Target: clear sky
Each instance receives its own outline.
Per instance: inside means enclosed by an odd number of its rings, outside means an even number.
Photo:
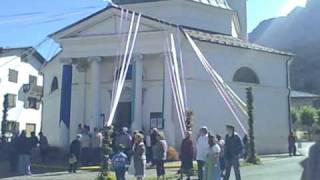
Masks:
[[[54,32],[69,24],[89,15],[90,14],[98,10],[107,6],[107,2],[103,0],[24,0],[1,0],[0,13],[0,47],[35,46],[49,34]],[[249,32],[257,26],[262,20],[287,14],[297,5],[303,6],[306,0],[248,0],[248,30]],[[46,49],[44,56],[47,58],[55,53],[58,49],[57,45],[51,41],[46,41],[46,43],[39,48],[42,49]]]

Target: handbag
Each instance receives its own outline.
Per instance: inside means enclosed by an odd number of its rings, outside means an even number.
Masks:
[[[76,156],[72,153],[72,155],[71,153],[68,160],[69,164],[73,164],[77,162],[77,160]]]

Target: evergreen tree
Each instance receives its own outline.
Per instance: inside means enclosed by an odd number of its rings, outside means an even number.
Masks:
[[[103,139],[102,151],[103,153],[103,162],[101,163],[100,172],[98,179],[105,180],[107,176],[108,178],[110,175],[109,170],[110,172],[110,165],[109,161],[113,152],[112,146],[113,138],[113,126],[108,126],[110,127],[104,127],[103,131],[102,132],[104,138]]]
[[[255,164],[257,164],[257,159],[255,149],[255,145],[254,128],[253,110],[253,98],[252,89],[253,88],[250,87],[246,88],[247,102],[248,123],[249,127],[249,150],[248,155],[247,162]]]

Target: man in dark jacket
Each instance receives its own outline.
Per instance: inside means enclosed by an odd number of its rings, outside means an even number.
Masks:
[[[308,158],[307,158],[301,162],[301,164],[303,167],[304,168],[301,180],[319,180],[320,176],[320,155],[319,157],[320,151],[320,129],[316,129],[314,135],[315,144],[310,147],[309,152]]]
[[[81,136],[82,135],[78,134],[75,140],[73,140],[70,146],[69,155],[69,173],[72,173],[70,172],[76,173],[77,166],[79,161],[81,147],[80,138],[81,140]]]
[[[43,135],[43,132],[39,132],[39,144],[41,159],[44,164],[45,161],[47,156],[47,152],[49,147],[48,141],[46,136]]]
[[[227,134],[225,140],[224,159],[225,159],[226,167],[226,172],[224,178],[224,180],[229,180],[231,169],[232,165],[233,166],[235,175],[236,176],[236,180],[241,180],[240,170],[240,166],[239,159],[241,155],[243,147],[241,141],[241,139],[237,133],[235,133],[235,129],[234,126],[230,125],[228,125],[226,126]]]
[[[17,140],[16,144],[18,156],[18,170],[20,174],[25,175],[31,175],[31,168],[30,170],[31,162],[30,158],[31,154],[32,144],[30,139],[26,137],[26,132],[24,129],[21,133],[21,134]]]
[[[39,139],[38,138],[35,134],[35,132],[31,132],[31,136],[30,139],[32,148],[36,148],[37,147],[39,143]]]
[[[194,153],[192,137],[192,132],[190,131],[186,131],[185,136],[185,137],[182,142],[180,149],[181,154],[180,159],[181,157],[181,169],[187,176],[187,180],[190,180],[190,177],[192,173],[193,165],[193,159]]]

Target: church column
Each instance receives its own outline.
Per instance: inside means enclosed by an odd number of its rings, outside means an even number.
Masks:
[[[142,130],[142,98],[143,78],[143,55],[141,54],[137,55],[135,55],[132,60],[134,65],[133,68],[133,77],[132,81],[133,89],[133,103],[132,101],[133,109],[132,107],[133,112],[133,116],[132,129],[135,130]]]
[[[78,61],[76,65],[76,68],[81,76],[82,81],[80,82],[79,87],[80,94],[79,98],[82,98],[81,103],[82,103],[81,107],[82,105],[82,119],[80,119],[79,118],[78,123],[84,124],[88,124],[89,123],[87,117],[87,74],[89,65],[87,61],[81,61],[83,60],[79,61]]]
[[[92,132],[95,127],[102,127],[102,123],[100,121],[100,78],[100,67],[101,57],[90,57],[89,60],[91,63],[91,77],[92,103],[92,118],[90,122],[90,126]]]
[[[164,103],[163,108],[164,128],[164,132],[165,132],[168,143],[172,145],[175,144],[175,136],[176,132],[180,133],[180,132],[179,128],[178,130],[174,127],[179,127],[177,123],[174,123],[172,113],[173,108],[174,110],[173,103],[172,91],[171,86],[169,72],[169,68],[166,63],[165,54],[161,54],[161,58],[163,61],[163,73],[164,73],[163,77],[164,79],[163,84],[164,88],[163,99]]]

